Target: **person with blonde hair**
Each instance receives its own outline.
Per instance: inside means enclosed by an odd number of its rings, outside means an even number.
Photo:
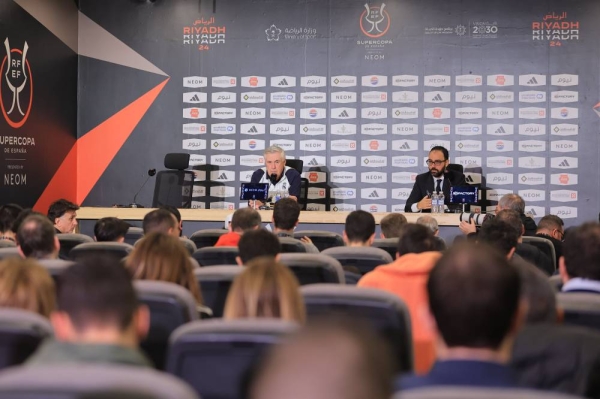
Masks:
[[[224,314],[224,319],[253,318],[277,318],[300,323],[304,323],[306,315],[303,299],[300,293],[298,280],[288,268],[271,257],[259,257],[249,262],[242,273],[236,278],[229,291],[225,305]]]
[[[189,290],[196,301],[198,305],[202,305],[203,301],[199,285],[196,280],[193,273],[193,267],[189,257],[189,253],[178,238],[164,233],[154,232],[147,235],[137,244],[132,252],[127,258],[125,262],[126,267],[131,273],[134,279],[141,280],[149,280],[171,282],[179,285]]]
[[[32,259],[9,258],[0,262],[0,307],[18,308],[34,312],[46,317],[54,310],[56,301],[55,285],[49,273],[42,266]]]

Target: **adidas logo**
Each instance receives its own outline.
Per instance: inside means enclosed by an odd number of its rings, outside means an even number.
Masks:
[[[339,117],[349,117],[349,115],[347,111],[346,110],[342,111],[339,115]]]
[[[474,181],[471,175],[467,175],[466,177],[465,175],[465,181],[468,183],[474,183]]]
[[[196,93],[190,100],[190,101],[199,102],[200,100],[200,99]]]
[[[562,161],[559,165],[561,167],[570,167],[570,165],[566,159]]]
[[[532,216],[536,216],[537,215],[534,209],[533,208],[529,210],[528,214]]]
[[[500,134],[506,133],[506,132],[503,126],[499,126],[501,127],[499,128],[495,131],[495,133]]]
[[[227,175],[224,173],[222,173],[222,174],[218,176],[217,180],[225,180],[227,179]]]
[[[288,83],[286,79],[285,78],[281,80],[278,84],[278,86],[288,86]]]
[[[308,164],[308,165],[313,166],[317,166],[318,164],[317,160],[314,157]]]
[[[532,77],[528,82],[527,80],[527,84],[532,85],[537,85],[538,83],[536,79],[534,78],[536,77]]]
[[[256,126],[253,125],[248,131],[248,132],[253,133],[257,133],[258,131],[256,127]]]
[[[443,100],[440,94],[438,93],[437,95],[433,97],[432,101],[441,101]]]
[[[400,149],[404,149],[409,150],[411,149],[408,143],[406,141],[400,148]]]
[[[375,191],[374,191],[367,197],[372,198],[379,198],[379,196],[377,192]]]

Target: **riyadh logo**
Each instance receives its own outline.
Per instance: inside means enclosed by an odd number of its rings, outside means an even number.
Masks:
[[[269,28],[265,30],[266,35],[269,42],[274,41],[279,41],[279,37],[281,33],[281,29],[277,28],[274,24],[269,27]]]
[[[0,78],[3,78],[0,84],[0,106],[5,119],[10,126],[14,128],[20,128],[27,120],[31,111],[33,96],[33,86],[31,68],[27,59],[28,47],[27,41],[24,43],[23,50],[10,48],[9,38],[6,38],[4,42],[6,53],[0,67]]]
[[[379,38],[385,35],[389,29],[391,24],[391,19],[389,14],[385,9],[385,3],[382,3],[380,7],[374,6],[370,6],[367,2],[364,6],[365,8],[360,17],[360,29],[365,35],[371,38]]]

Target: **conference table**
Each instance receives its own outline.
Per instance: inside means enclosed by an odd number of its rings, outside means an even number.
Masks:
[[[116,217],[128,221],[133,225],[141,226],[141,222],[146,214],[154,209],[150,208],[123,208],[101,207],[82,207],[77,212],[81,232],[93,236],[93,226],[96,220],[106,217]],[[223,228],[225,218],[235,210],[221,209],[179,209],[184,223],[184,234],[188,236],[199,229],[218,228]],[[350,212],[320,211],[303,211],[300,213],[298,230],[323,230],[341,233],[347,216]],[[440,227],[440,235],[446,239],[450,238],[459,233],[458,228],[460,213],[446,213],[444,214],[429,214],[435,217]],[[263,223],[270,223],[272,219],[272,211],[262,209],[260,213]],[[424,214],[416,213],[404,213],[408,221],[413,223]],[[381,219],[390,213],[373,213],[376,223],[380,223]]]

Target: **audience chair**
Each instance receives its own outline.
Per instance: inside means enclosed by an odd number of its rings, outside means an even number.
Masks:
[[[205,305],[212,309],[213,313],[213,317],[222,317],[228,293],[233,281],[245,268],[237,266],[213,266],[194,270],[194,274],[200,286]]]
[[[237,264],[235,259],[238,255],[238,248],[233,246],[226,246],[222,247],[207,247],[201,248],[195,251],[192,256],[198,262],[201,267],[217,265],[233,265]]]
[[[190,240],[192,240],[198,249],[206,247],[211,247],[215,245],[221,235],[225,234],[229,231],[225,229],[203,229],[195,232],[190,236]]]
[[[600,329],[600,295],[595,293],[575,292],[559,292],[557,295],[557,305],[564,310],[564,323],[567,324],[589,327],[598,330]]]
[[[53,330],[48,319],[36,313],[24,310],[11,308],[0,308],[0,369],[20,364],[24,362],[29,356],[35,352],[41,342],[46,338],[53,336]]]
[[[322,254],[302,253],[282,253],[280,256],[280,262],[288,266],[295,275],[301,285],[305,285],[319,283],[326,283],[345,284],[345,279],[344,272],[342,266],[336,259]]]
[[[294,238],[288,237],[279,237],[280,245],[281,243],[282,253],[306,253],[306,246],[299,240]]]
[[[133,245],[144,236],[143,228],[139,227],[129,227],[129,228],[125,236],[125,238],[124,242],[128,244]]]
[[[16,257],[21,257],[21,255],[18,250],[18,248],[13,246],[13,247],[0,248],[0,260],[7,258]]]
[[[293,235],[295,239],[296,238],[300,238],[305,236],[311,239],[313,243],[321,252],[327,248],[344,246],[343,237],[339,234],[331,232],[326,231],[312,230],[303,230],[299,231],[295,231]]]
[[[399,297],[381,290],[355,287],[347,285],[323,284],[315,284],[301,287],[301,291],[305,301],[308,319],[340,315],[348,317],[354,320],[362,320],[374,327],[377,332],[389,342],[397,362],[400,372],[413,372],[413,349],[410,314],[406,305]]]
[[[468,387],[440,386],[438,387],[413,389],[396,393],[392,399],[488,399],[580,399],[582,397],[544,391],[537,391],[532,389],[490,388]]]
[[[169,336],[177,327],[199,318],[195,300],[190,292],[177,284],[159,281],[136,280],[134,284],[140,301],[150,309],[150,327],[148,335],[141,345],[142,349],[147,353],[158,369],[163,369],[166,357]]]
[[[190,384],[203,399],[238,399],[243,397],[244,387],[247,383],[253,368],[257,365],[266,350],[297,329],[297,324],[275,319],[248,319],[230,320],[214,319],[193,322],[179,328],[169,338],[169,355],[166,370]]]
[[[562,277],[559,275],[554,275],[549,277],[550,284],[555,288],[556,292],[560,292],[562,288],[563,284]]]
[[[200,266],[196,259],[195,259],[191,256],[190,255],[189,259],[192,264],[192,268],[195,269],[201,268],[200,267]]]
[[[16,247],[16,243],[12,241],[8,240],[0,240],[0,248],[12,248]]]
[[[93,243],[94,241],[92,237],[82,234],[55,234],[60,243],[60,248],[59,257],[62,259],[69,259],[70,257],[69,255],[71,250],[76,246],[80,244],[87,243]]]
[[[377,266],[392,263],[393,259],[389,253],[382,249],[371,247],[337,247],[333,248],[327,249],[321,253],[337,259],[344,267],[355,267],[363,275],[371,271]]]
[[[382,249],[386,251],[393,258],[391,259],[396,259],[396,256],[398,244],[398,238],[387,238],[383,239],[375,239],[371,247]]]
[[[120,365],[113,365],[81,364],[79,365],[50,365],[31,367],[15,367],[7,370],[0,374],[0,399],[116,399],[200,399],[189,385],[169,374],[150,369]]]
[[[125,243],[111,242],[91,242],[87,243],[81,244],[71,250],[69,258],[74,261],[90,256],[94,257],[97,256],[103,256],[112,258],[114,261],[119,262],[131,253],[133,246]]]
[[[59,282],[59,277],[66,269],[75,264],[75,262],[66,260],[58,259],[38,259],[37,262],[46,269],[57,285]]]
[[[197,250],[197,248],[193,241],[192,241],[189,239],[184,237],[180,237],[180,240],[188,252],[189,252],[190,256]]]
[[[550,258],[554,266],[556,272],[557,262],[555,250],[553,243],[549,240],[545,238],[541,237],[527,236],[523,236],[523,243],[527,243],[536,247]]]

